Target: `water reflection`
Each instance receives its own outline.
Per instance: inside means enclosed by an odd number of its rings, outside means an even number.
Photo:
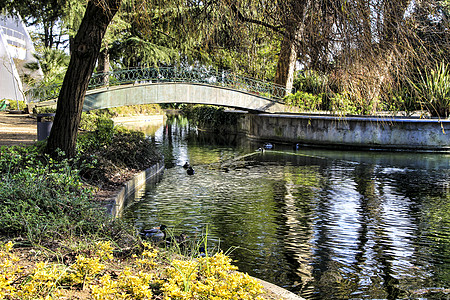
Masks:
[[[450,279],[450,226],[449,155],[395,153],[345,152],[306,149],[295,153],[288,147],[277,145],[275,150],[248,156],[245,160],[235,162],[225,171],[217,167],[231,159],[254,151],[258,145],[246,139],[207,134],[189,127],[182,118],[159,128],[154,137],[165,153],[167,169],[159,182],[148,185],[143,196],[127,209],[124,217],[142,228],[162,223],[195,236],[208,226],[210,243],[225,250],[238,246],[231,254],[241,270],[289,289],[309,299],[360,298],[384,298],[391,299],[413,297],[439,298],[449,292],[446,288]],[[196,168],[195,176],[187,176],[182,166],[187,160]]]

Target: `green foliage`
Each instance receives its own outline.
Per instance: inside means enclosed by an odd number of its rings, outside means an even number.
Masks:
[[[83,187],[78,168],[74,168],[74,162],[66,159],[55,159],[43,154],[38,146],[26,147],[28,148],[14,147],[3,147],[0,156],[0,173],[2,184],[0,188],[0,234],[8,236],[25,235],[30,242],[38,243],[44,239],[72,234],[94,233],[101,229],[107,217],[100,208],[95,206],[91,200],[91,190]]]
[[[77,142],[77,150],[81,153],[91,152],[96,151],[101,148],[106,147],[111,143],[114,133],[114,122],[110,119],[105,117],[92,115],[87,116],[96,116],[93,118],[89,117],[89,125],[84,126],[92,126],[89,128],[93,131],[80,135]]]
[[[352,97],[347,92],[339,93],[326,93],[314,94],[302,91],[298,91],[294,94],[287,95],[284,99],[286,104],[298,108],[302,111],[330,111],[336,114],[342,114],[363,115],[371,112],[371,106],[364,102]]]
[[[183,112],[189,120],[193,122],[197,126],[203,129],[207,129],[219,132],[226,132],[228,128],[236,125],[238,116],[236,114],[230,113],[225,112],[223,107],[212,106],[208,105],[197,105],[193,106],[187,106],[183,108]]]
[[[448,64],[441,62],[432,69],[426,69],[420,76],[420,81],[417,83],[412,82],[412,85],[415,89],[423,103],[432,116],[446,118],[450,116],[450,76]]]
[[[56,105],[50,105],[52,106],[48,106],[34,107],[33,109],[33,113],[36,114],[52,113],[56,113]]]
[[[366,99],[364,95],[357,93],[358,89],[352,89],[352,84],[348,83],[345,87],[324,75],[312,70],[308,70],[300,73],[294,82],[294,86],[298,91],[294,94],[287,95],[284,100],[286,104],[296,107],[304,111],[330,111],[336,114],[344,114],[361,115],[370,114],[382,109],[395,110],[399,110],[399,107],[412,106],[411,99],[406,93],[403,99],[399,93],[391,102],[381,103],[380,99],[376,98],[370,100]]]
[[[162,114],[163,112],[158,104],[144,104],[140,105],[134,105],[103,109],[95,110],[87,112],[83,112],[80,123],[80,129],[89,131],[95,129],[100,118],[104,118],[108,119],[119,116],[126,116],[143,115],[147,114],[149,115],[158,114]]]
[[[117,131],[112,140],[110,146],[102,153],[102,157],[116,166],[121,166],[132,169],[143,169],[160,160],[161,156],[151,141],[144,136],[143,132],[129,131],[117,127]]]
[[[28,93],[34,93],[30,96],[34,99],[47,100],[57,98],[69,63],[70,57],[63,50],[53,49],[47,47],[43,47],[38,53],[34,55],[37,61],[35,62],[25,64],[25,68],[35,71],[41,68],[45,77],[37,80],[36,77],[25,74],[23,80],[29,86],[34,88],[28,91]]]
[[[89,124],[85,126],[90,126],[90,131],[80,134],[77,141],[77,151],[82,154],[87,153],[92,153],[99,150],[101,148],[107,147],[110,143],[112,139],[114,132],[114,125],[113,121],[107,118],[93,115],[89,115]]]
[[[318,94],[322,94],[328,90],[328,85],[329,81],[327,76],[319,74],[319,73],[313,70],[308,70],[299,72],[298,76],[294,79],[293,87],[298,91],[302,91],[308,93],[317,95]]]
[[[43,47],[40,52],[34,55],[38,62],[28,63],[24,66],[28,69],[34,71],[39,69],[39,66],[44,73],[44,78],[38,82],[34,82],[34,78],[27,76],[25,78],[25,80],[28,84],[42,89],[49,86],[58,85],[62,84],[69,62],[70,58],[65,52],[61,50]]]
[[[12,100],[8,100],[8,105],[10,110],[24,110],[26,107],[26,103],[23,101]]]
[[[367,106],[364,102],[358,101],[347,93],[343,92],[344,93],[337,93],[333,95],[330,101],[330,108],[333,113],[341,114],[362,115],[366,114],[371,112],[371,108]]]
[[[95,126],[91,127],[91,131],[85,132],[79,135],[77,142],[77,150],[80,156],[88,158],[94,156],[101,166],[97,166],[96,168],[87,170],[85,176],[96,179],[105,179],[102,174],[109,173],[115,168],[144,169],[161,159],[161,154],[157,151],[155,146],[142,132],[130,131],[121,127],[114,126],[113,121],[105,117],[98,117],[95,122]]]
[[[290,94],[286,96],[284,100],[287,105],[292,106],[298,107],[300,110],[309,111],[315,111],[321,109],[322,101],[323,94],[320,94],[316,95],[306,92],[299,90],[294,94]]]
[[[109,115],[114,116],[125,116],[146,115],[163,114],[163,112],[158,104],[143,104],[139,105],[135,105],[123,106],[108,109],[109,111]]]
[[[64,159],[64,153],[59,153],[57,158],[51,157],[43,153],[45,141],[29,147],[2,147],[0,155],[0,179],[2,183],[0,187],[0,235],[11,236],[25,236],[31,243],[39,243],[58,237],[66,237],[71,235],[94,234],[105,234],[114,228],[107,215],[100,205],[94,202],[92,196],[92,189],[87,187],[86,182],[92,185],[99,184],[108,184],[111,175],[125,169],[134,169],[143,170],[161,159],[161,155],[156,151],[154,145],[141,132],[132,132],[119,128],[114,127],[112,120],[104,117],[98,117],[92,130],[80,135],[78,154],[74,159]]]
[[[81,117],[80,124],[79,126],[81,130],[90,131],[96,130],[99,122],[103,122],[99,119],[108,119],[108,120],[112,117],[116,116],[116,113],[112,110],[114,109],[100,109],[102,110],[98,110],[87,112],[83,112]]]

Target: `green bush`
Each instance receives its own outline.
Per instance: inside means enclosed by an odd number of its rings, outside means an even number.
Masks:
[[[235,126],[237,123],[238,114],[229,113],[225,112],[224,108],[215,106],[207,105],[196,105],[194,106],[187,106],[183,108],[183,114],[194,124],[199,127],[203,129],[207,129],[212,130],[218,132],[224,132],[228,130],[231,126]]]
[[[88,114],[89,118],[85,118],[85,122],[83,126],[89,126],[90,130],[89,132],[79,135],[77,142],[77,150],[81,153],[94,152],[103,147],[107,147],[110,144],[114,134],[114,123],[111,119]]]
[[[0,187],[0,234],[7,236],[17,236],[24,235],[31,243],[38,243],[45,239],[73,234],[93,233],[99,231],[107,219],[106,214],[92,202],[92,191],[84,187],[78,169],[73,167],[73,161],[65,159],[54,159],[41,153],[38,146],[26,147],[2,147],[0,157],[0,175],[2,183]]]
[[[52,113],[56,113],[56,105],[52,105],[50,106],[34,107],[33,109],[33,113],[36,114]]]
[[[118,170],[129,169],[143,170],[161,159],[161,155],[157,151],[154,144],[140,132],[134,132],[114,127],[111,120],[104,118],[99,118],[96,124],[95,130],[80,135],[78,143],[79,147],[77,156],[72,159],[65,159],[62,152],[58,157],[54,158],[42,153],[46,142],[40,142],[35,145],[26,147],[2,147],[0,154],[0,179],[2,183],[0,187],[0,235],[13,237],[23,236],[33,243],[39,243],[56,238],[62,238],[72,235],[108,234],[113,228],[110,218],[100,204],[93,201],[92,189],[86,186],[109,184],[112,173],[116,174]]]
[[[316,95],[324,93],[328,90],[328,85],[329,81],[327,76],[319,74],[317,71],[311,70],[304,71],[300,71],[298,75],[294,80],[293,86],[297,91],[301,91]]]
[[[24,110],[26,107],[26,103],[24,101],[8,100],[9,109],[12,110]]]
[[[102,110],[97,110],[86,112],[82,112],[82,114],[79,126],[81,130],[91,131],[97,129],[97,126],[98,122],[103,122],[98,120],[100,119],[104,119],[103,120],[107,119],[109,120],[113,117],[117,116],[117,113],[115,113],[114,109],[100,109]]]
[[[117,168],[142,170],[159,161],[162,159],[162,155],[158,152],[154,143],[141,132],[131,131],[119,126],[114,126],[113,120],[102,117],[96,119],[96,122],[91,131],[81,133],[78,137],[77,143],[78,161],[92,161],[91,166],[84,163],[79,163],[82,176],[93,183],[101,181],[108,181],[108,174],[117,173]]]
[[[161,114],[163,113],[161,107],[157,104],[143,104],[139,105],[136,105],[124,106],[108,109],[116,115],[121,116],[133,116],[141,114],[146,114],[150,115],[157,114]]]
[[[361,115],[369,113],[372,110],[363,102],[359,102],[352,98],[349,94],[344,92],[345,93],[338,93],[334,94],[330,101],[331,110],[335,113],[342,114]]]
[[[307,92],[301,91],[297,91],[295,94],[291,94],[287,96],[286,96],[284,100],[286,105],[297,107],[301,110],[308,111],[316,111],[321,109],[322,107],[322,100],[323,94],[321,94],[315,95]]]

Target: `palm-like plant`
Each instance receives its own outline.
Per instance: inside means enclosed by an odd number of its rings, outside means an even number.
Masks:
[[[43,48],[41,52],[34,55],[39,63],[30,63],[26,64],[26,68],[32,70],[36,70],[40,66],[44,74],[44,78],[42,84],[46,85],[51,84],[58,83],[62,83],[70,58],[68,54],[61,50],[48,48]]]
[[[33,97],[34,98],[43,100],[51,98],[56,98],[59,92],[59,90],[64,78],[70,58],[63,50],[48,48],[43,48],[39,53],[33,54],[38,62],[34,62],[25,64],[25,68],[34,71],[39,69],[39,66],[42,69],[44,76],[42,80],[36,81],[31,77],[24,78],[28,85],[34,88],[27,92],[32,93]]]
[[[436,117],[447,118],[450,114],[450,73],[448,64],[442,62],[434,66],[436,67],[421,74],[419,83],[413,85],[419,96],[423,101],[424,105],[428,110],[432,116]]]

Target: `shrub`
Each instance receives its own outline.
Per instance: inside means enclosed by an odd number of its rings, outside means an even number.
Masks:
[[[9,109],[12,110],[24,110],[26,107],[26,103],[24,101],[8,100],[9,105]]]
[[[112,255],[114,250],[110,242],[101,241],[89,244],[87,249],[77,254],[74,262],[58,263],[39,261],[33,266],[29,268],[23,268],[20,262],[20,257],[14,253],[12,242],[0,245],[0,297],[8,299],[54,299],[79,298],[68,296],[77,290],[82,290],[83,298],[96,299],[227,299],[261,299],[262,287],[257,281],[246,274],[236,272],[236,267],[231,264],[231,259],[222,253],[218,253],[210,257],[202,257],[197,260],[185,260],[169,258],[170,265],[164,275],[160,262],[165,259],[158,251],[149,244],[144,242],[139,252],[133,255],[131,260],[126,261],[116,258]]]
[[[162,155],[156,148],[155,144],[141,132],[131,131],[119,126],[114,126],[113,120],[103,117],[95,118],[95,125],[91,126],[92,131],[84,132],[78,136],[77,145],[77,167],[79,168],[81,176],[91,184],[95,185],[100,184],[106,186],[109,184],[115,185],[114,181],[118,174],[126,173],[130,170],[144,170],[153,164],[162,160]]]
[[[210,257],[202,257],[197,260],[173,260],[170,267],[167,271],[167,280],[163,285],[163,290],[167,297],[171,299],[262,299],[257,296],[262,293],[262,287],[257,281],[246,274],[235,272],[238,268],[230,264],[232,259],[220,252]]]
[[[434,67],[434,69],[428,69],[421,73],[419,83],[412,83],[412,84],[423,103],[432,116],[446,118],[450,116],[450,78],[449,65],[442,62]]]
[[[54,159],[39,152],[37,147],[22,148],[18,147],[3,148],[0,157],[0,178],[2,182],[0,189],[0,234],[7,236],[14,236],[25,235],[30,242],[38,243],[45,239],[49,239],[53,237],[74,234],[94,233],[101,229],[108,218],[102,209],[92,202],[92,193],[91,189],[84,187],[81,180],[78,169],[73,167],[73,162],[66,159]]]
[[[33,113],[36,114],[52,113],[56,113],[56,105],[51,105],[47,106],[35,107],[33,109]]]
[[[287,96],[286,96],[284,100],[286,105],[298,107],[300,109],[306,111],[313,111],[320,110],[322,106],[322,100],[323,94],[316,95],[306,92],[298,90],[295,94],[291,94]]]
[[[307,70],[305,71],[301,71],[295,79],[293,85],[296,90],[316,95],[321,94],[327,91],[329,82],[328,77],[320,74],[316,71],[312,70]]]
[[[230,126],[234,126],[237,124],[237,120],[238,116],[236,114],[230,113],[225,112],[224,108],[215,106],[205,105],[196,105],[194,106],[186,106],[183,110],[183,114],[194,124],[199,127],[203,129],[207,129],[218,132],[226,132]]]
[[[372,112],[372,108],[370,103],[367,103],[363,100],[359,100],[353,97],[346,92],[341,93],[337,93],[333,95],[330,101],[331,110],[336,113],[340,114],[344,114],[361,115],[368,114]]]

